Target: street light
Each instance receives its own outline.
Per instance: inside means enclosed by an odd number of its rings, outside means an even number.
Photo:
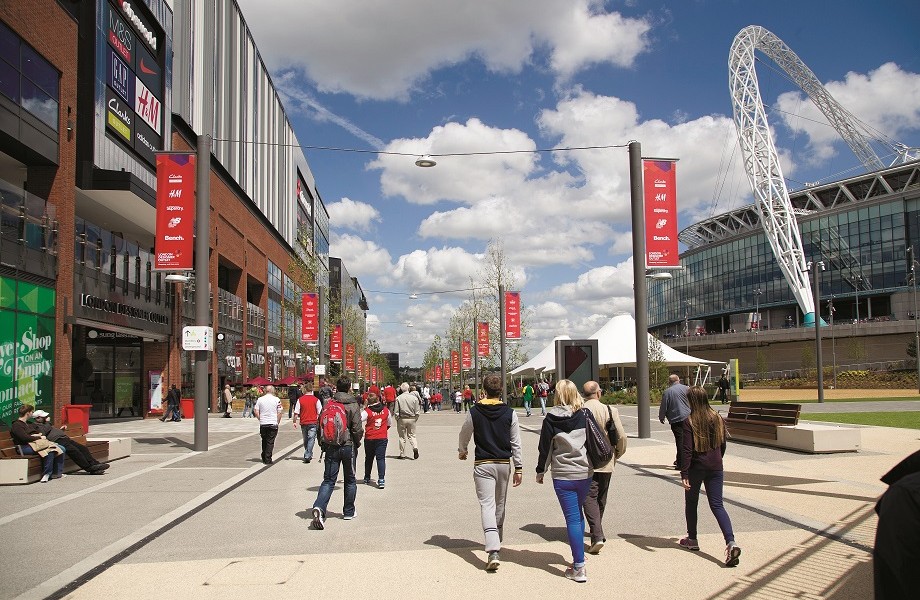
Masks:
[[[918,330],[917,312],[918,308],[917,299],[916,262],[914,258],[913,246],[908,248],[910,259],[910,268],[913,291],[914,315],[915,341],[915,362],[917,363],[918,383],[918,392],[920,392],[920,330]]]
[[[753,326],[755,341],[755,348],[759,346],[757,339],[757,334],[759,330],[760,319],[759,310],[759,297],[763,294],[762,290],[758,288],[753,293],[755,297],[755,310]]]
[[[856,323],[858,326],[860,321],[859,304],[859,289],[863,278],[861,274],[855,276],[856,284],[855,282],[856,300]]]
[[[817,374],[818,402],[824,403],[823,374],[823,368],[822,351],[820,327],[821,323],[820,310],[820,273],[824,270],[825,266],[823,261],[815,261],[807,265],[812,271],[813,283],[814,309],[814,319],[816,352]]]

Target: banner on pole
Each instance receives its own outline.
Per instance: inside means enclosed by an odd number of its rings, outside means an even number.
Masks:
[[[196,155],[186,153],[156,154],[157,179],[155,255],[154,270],[189,271],[193,269],[194,244],[196,160]]]
[[[350,343],[346,343],[345,348],[345,371],[355,371],[355,346]]]
[[[435,380],[438,381],[442,381],[442,365],[438,363],[435,367]]]
[[[521,313],[520,292],[514,291],[505,291],[505,339],[521,339]]]
[[[679,267],[677,207],[676,206],[676,161],[643,159],[643,168],[645,216],[646,267],[665,267],[674,268]]]
[[[460,373],[461,369],[459,352],[455,350],[451,350],[451,371],[456,374]]]
[[[342,352],[343,332],[341,323],[333,326],[330,336],[330,361],[342,361]]]
[[[318,309],[319,305],[317,293],[302,293],[302,321],[301,342],[319,342],[319,328]]]
[[[364,373],[364,357],[361,355],[357,355],[357,369],[356,373],[358,378],[362,377]]]
[[[449,358],[445,358],[443,362],[444,378],[445,380],[449,380],[452,376],[451,369],[451,363]]]
[[[489,331],[489,322],[479,322],[477,325],[477,351],[479,357],[488,357],[490,354]]]
[[[461,365],[463,369],[471,369],[473,365],[472,364],[472,349],[470,341],[461,341]]]

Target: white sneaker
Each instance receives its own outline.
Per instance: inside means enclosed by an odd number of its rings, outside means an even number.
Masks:
[[[351,515],[345,515],[343,516],[343,520],[351,520],[355,519],[357,515],[356,512]]]
[[[40,483],[47,483],[50,479],[50,474],[47,474],[43,475],[41,479],[40,478]]]

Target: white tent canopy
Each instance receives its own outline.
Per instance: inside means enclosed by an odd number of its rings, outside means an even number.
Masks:
[[[631,315],[619,315],[612,318],[589,338],[598,340],[599,362],[601,367],[636,367],[635,321]],[[538,373],[555,371],[555,341],[572,339],[566,334],[557,337],[531,360],[511,371],[511,375],[526,377],[535,377]],[[724,364],[724,361],[707,360],[682,353],[661,342],[661,348],[665,364],[670,367],[693,366],[708,364]],[[650,341],[654,338],[647,334]]]

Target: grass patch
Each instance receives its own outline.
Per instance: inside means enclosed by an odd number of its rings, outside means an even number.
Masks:
[[[845,413],[813,413],[803,414],[800,418],[804,420],[866,425],[915,429],[920,429],[920,411],[908,411],[906,412],[867,412]]]
[[[909,397],[886,397],[844,398],[834,399],[825,397],[825,403],[869,402],[911,401],[914,402],[920,400],[920,396],[911,396]],[[811,398],[802,399],[780,399],[774,400],[770,399],[757,401],[761,402],[796,403],[806,404],[807,403],[818,403],[817,398]],[[814,395],[818,395],[816,390],[811,391]],[[743,400],[743,393],[742,391],[742,402]]]

